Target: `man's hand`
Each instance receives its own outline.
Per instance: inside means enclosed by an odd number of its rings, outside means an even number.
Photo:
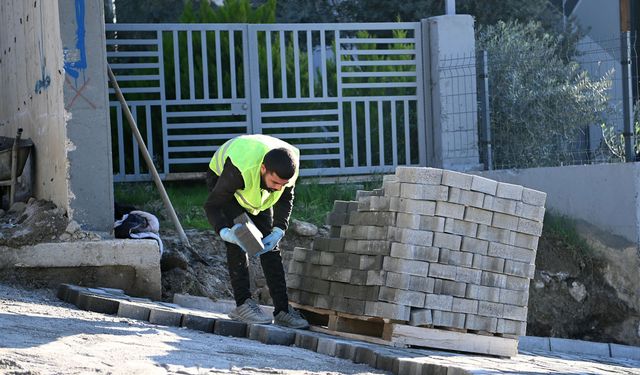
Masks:
[[[265,252],[271,251],[275,249],[281,239],[283,238],[284,234],[284,230],[278,227],[274,227],[271,233],[263,239],[264,251]]]
[[[223,228],[221,229],[219,234],[223,241],[235,244],[241,247],[242,250],[246,252],[246,250],[242,247],[238,238],[235,233],[236,229],[237,229],[243,224],[236,224],[231,228]]]

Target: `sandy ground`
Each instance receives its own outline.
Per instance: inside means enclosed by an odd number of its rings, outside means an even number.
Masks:
[[[51,289],[27,290],[0,283],[0,374],[82,374],[91,373],[114,374],[378,374],[385,373],[366,366],[293,347],[272,346],[246,339],[224,337],[181,328],[157,326],[123,318],[78,310],[75,306],[59,301]]]

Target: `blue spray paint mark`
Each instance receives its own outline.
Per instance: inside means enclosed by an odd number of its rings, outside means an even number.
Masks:
[[[63,51],[64,59],[64,66],[66,73],[75,79],[79,77],[81,71],[87,69],[87,63],[85,41],[85,0],[75,0],[76,22],[77,26],[76,31],[76,50],[73,57],[70,50],[66,47]]]
[[[46,60],[44,52],[44,31],[42,9],[42,1],[41,3],[40,8],[41,18],[40,16],[41,32],[41,37],[39,41],[40,54],[41,74],[41,79],[36,82],[35,87],[35,93],[40,94],[43,89],[47,89],[51,82],[50,76],[46,74]]]

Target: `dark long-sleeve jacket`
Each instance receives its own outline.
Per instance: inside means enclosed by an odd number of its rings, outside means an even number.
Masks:
[[[232,225],[232,219],[246,211],[239,204],[229,205],[229,203],[236,202],[235,192],[244,188],[244,181],[240,171],[232,162],[230,158],[226,159],[221,175],[217,176],[213,171],[209,170],[208,182],[209,194],[204,206],[205,213],[211,226],[219,233],[222,228]],[[273,207],[273,226],[278,227],[286,231],[293,206],[294,190],[294,186],[285,188],[280,198]],[[227,207],[227,210],[238,210],[232,213],[233,217],[227,217],[223,212],[223,206]]]

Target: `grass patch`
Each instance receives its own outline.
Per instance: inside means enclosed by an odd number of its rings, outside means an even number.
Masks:
[[[332,210],[334,200],[353,200],[357,190],[369,190],[381,187],[381,178],[376,178],[369,182],[358,183],[320,184],[318,179],[306,178],[295,189],[294,207],[292,213],[292,218],[309,222],[320,226],[325,224],[326,215]],[[173,206],[184,229],[198,229],[202,230],[211,229],[202,207],[208,195],[204,181],[172,181],[163,183]],[[115,201],[121,204],[131,205],[139,209],[156,215],[161,221],[161,227],[173,227],[168,214],[165,211],[163,202],[157,188],[153,182],[137,182],[133,183],[114,183],[114,193]]]

